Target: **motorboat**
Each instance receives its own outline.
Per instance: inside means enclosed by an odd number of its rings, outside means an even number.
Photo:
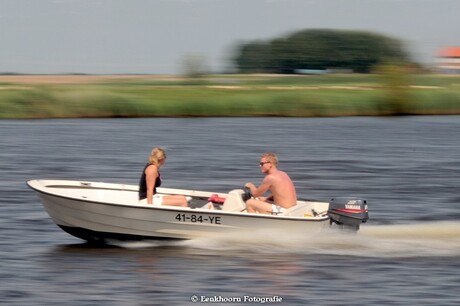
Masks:
[[[157,193],[183,195],[189,200],[189,207],[150,205],[144,200],[138,200],[138,186],[113,183],[61,180],[29,180],[26,185],[36,191],[45,209],[54,222],[67,233],[89,242],[104,243],[111,239],[125,241],[176,239],[193,239],[199,237],[206,237],[223,233],[246,233],[258,230],[286,230],[290,232],[313,231],[323,231],[332,227],[343,228],[357,232],[361,223],[368,221],[368,206],[365,199],[350,197],[342,197],[334,198],[329,201],[299,200],[296,205],[279,214],[247,213],[245,202],[251,195],[248,189],[235,189],[225,193],[157,187]]]

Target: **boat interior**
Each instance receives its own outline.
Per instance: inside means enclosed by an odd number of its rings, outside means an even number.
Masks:
[[[31,185],[48,193],[70,198],[99,202],[124,205],[137,205],[142,206],[146,205],[146,200],[138,200],[137,186],[129,185],[102,183],[69,181],[65,183],[61,181],[47,181],[42,180],[30,182]],[[188,208],[181,207],[180,209],[217,210],[229,212],[246,212],[246,205],[244,199],[245,195],[245,191],[241,189],[236,189],[232,190],[227,194],[217,194],[208,192],[189,190],[165,188],[158,188],[158,192],[165,195],[172,194],[181,194],[186,196],[190,199]],[[328,202],[312,201],[307,201],[299,200],[297,205],[288,209],[278,215],[296,217],[321,218],[326,216],[329,204]],[[216,198],[221,201],[215,201]]]

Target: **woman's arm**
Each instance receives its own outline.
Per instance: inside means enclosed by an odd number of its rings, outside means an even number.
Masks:
[[[157,166],[153,165],[150,165],[145,171],[146,176],[147,196],[147,201],[148,205],[153,203],[154,188],[155,181],[158,176],[158,170]]]

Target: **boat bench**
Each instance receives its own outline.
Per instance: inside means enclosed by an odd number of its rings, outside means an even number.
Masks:
[[[327,203],[317,202],[302,202],[286,210],[278,215],[282,216],[303,217],[314,217],[318,215],[322,215],[324,211],[327,211]],[[229,192],[223,204],[221,209],[224,211],[235,212],[241,212],[246,210],[246,204],[243,200],[244,191],[240,189],[236,189]]]
[[[319,215],[319,216],[323,215],[326,210],[327,212],[327,207],[324,206],[328,203],[318,202],[303,202],[305,203],[300,203],[288,209],[287,209],[282,213],[279,215],[298,217],[314,217]]]
[[[229,192],[222,206],[222,210],[224,211],[237,212],[241,212],[245,210],[246,210],[246,204],[243,200],[243,197],[244,191],[240,189],[236,189]]]

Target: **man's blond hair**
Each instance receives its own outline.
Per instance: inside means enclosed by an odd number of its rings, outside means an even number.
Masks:
[[[271,152],[266,152],[261,155],[261,158],[264,158],[272,164],[276,166],[278,166],[278,158],[276,154]]]

